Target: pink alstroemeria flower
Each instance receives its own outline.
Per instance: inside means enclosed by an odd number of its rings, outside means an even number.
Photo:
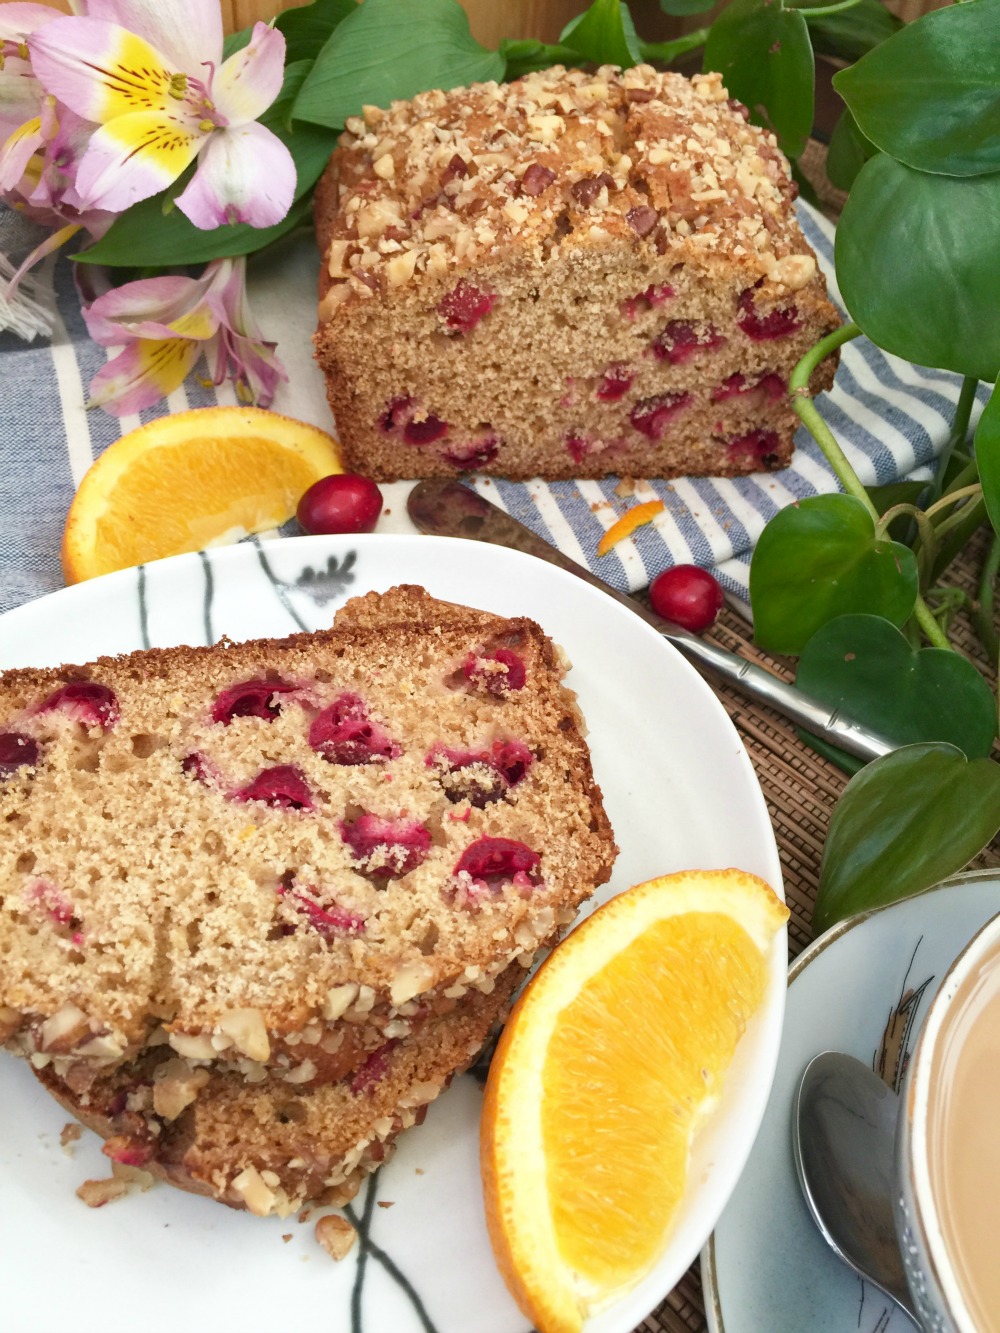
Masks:
[[[207,359],[212,383],[219,384],[228,376],[234,380],[238,396],[244,401],[269,407],[278,384],[288,377],[274,353],[275,344],[264,340],[249,310],[245,290],[245,258],[213,260],[198,279],[177,275],[138,280],[108,291],[82,310],[91,337],[103,347],[123,347],[92,379],[89,406],[100,406],[110,414],[120,416],[141,411],[176,389],[203,357]]]
[[[223,35],[220,6],[207,0],[88,0],[86,16],[59,18],[34,31],[27,39],[33,71],[45,90],[95,128],[78,166],[75,183],[82,208],[119,212],[169,186],[197,158],[197,171],[175,202],[195,225],[206,230],[231,221],[265,228],[282,220],[293,201],[296,177],[292,155],[276,135],[255,121],[278,96],[283,81],[285,45],[283,34],[265,24],[255,24],[249,44],[223,62]]]

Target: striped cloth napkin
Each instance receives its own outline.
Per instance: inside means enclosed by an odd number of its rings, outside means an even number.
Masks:
[[[58,555],[63,524],[75,487],[98,454],[127,430],[165,413],[236,400],[229,385],[207,390],[193,376],[165,402],[139,416],[120,419],[84,408],[88,384],[107,354],[87,337],[69,260],[49,259],[37,272],[33,295],[51,310],[52,337],[25,342],[11,331],[1,332],[3,425],[0,429],[0,612],[62,586]],[[669,564],[691,562],[714,568],[731,594],[745,601],[750,553],[761,529],[778,508],[801,498],[838,489],[836,480],[805,430],[801,429],[792,466],[783,471],[737,479],[636,480],[632,496],[621,496],[618,480],[543,483],[477,480],[477,488],[566,553],[623,591],[640,589]],[[865,484],[882,484],[912,475],[923,476],[945,441],[960,387],[958,376],[917,368],[858,339],[844,347],[835,388],[817,404]],[[298,237],[277,254],[251,265],[250,292],[253,308],[268,337],[275,340],[290,377],[276,397],[273,409],[329,429],[331,421],[320,376],[312,360],[310,338],[314,323],[317,258],[310,239]],[[595,554],[600,535],[633,503],[662,498],[665,511],[603,558]],[[800,222],[828,278],[832,299],[840,304],[833,271],[833,228],[820,214],[800,202]],[[386,487],[386,510],[378,530],[413,531],[404,511],[409,482]]]

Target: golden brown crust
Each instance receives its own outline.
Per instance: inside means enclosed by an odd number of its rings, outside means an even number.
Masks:
[[[210,647],[154,650],[53,671],[13,671],[0,676],[0,729],[21,732],[39,747],[38,761],[0,782],[0,816],[9,832],[0,850],[0,1039],[83,1088],[96,1069],[133,1057],[146,1042],[166,1040],[185,1059],[229,1065],[252,1079],[270,1067],[293,1085],[308,1086],[341,1077],[387,1039],[405,1036],[476,989],[487,989],[510,961],[529,960],[609,874],[616,848],[593,776],[576,705],[549,640],[536,624],[436,602],[420,589],[402,588],[349,602],[330,632]],[[538,854],[537,872],[469,884],[456,870],[467,849],[487,838],[512,838]],[[347,699],[358,702],[361,733],[381,733],[385,750],[351,763],[311,743],[312,726]],[[38,707],[67,679],[97,682],[112,690],[120,716],[107,728],[67,708]],[[306,789],[303,809],[246,796],[259,776],[292,766]],[[264,679],[266,713],[213,719],[223,690]],[[403,840],[395,852],[381,830],[359,849],[349,837],[371,820],[391,821]],[[490,690],[506,652],[526,671],[523,689]],[[507,778],[488,763],[506,745]],[[406,837],[419,849],[413,863],[406,857]]]
[[[380,479],[479,470],[515,478],[701,474],[730,475],[787,464],[798,419],[787,401],[787,373],[808,347],[839,322],[791,205],[796,189],[773,136],[750,124],[714,74],[686,78],[640,66],[624,72],[608,66],[590,74],[556,67],[514,82],[423,94],[352,120],[316,193],[316,227],[322,256],[317,354],[349,464]],[[829,386],[835,363],[827,361],[813,379],[813,391]]]

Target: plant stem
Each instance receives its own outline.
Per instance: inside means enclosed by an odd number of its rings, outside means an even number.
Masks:
[[[929,498],[929,503],[936,501],[942,493],[944,480],[950,460],[955,449],[964,443],[968,430],[972,407],[975,401],[979,381],[975,377],[964,377],[949,435],[939,459],[934,480]]]
[[[675,39],[661,43],[648,43],[640,41],[641,52],[644,60],[669,63],[704,45],[708,37],[709,27],[703,27]]]
[[[836,439],[814,405],[808,386],[813,372],[822,361],[844,343],[860,335],[861,329],[854,323],[847,323],[816,344],[796,364],[789,381],[789,391],[793,407],[816,441],[845,491],[859,500],[877,524],[879,514]]]
[[[933,646],[953,651],[952,646],[947,636],[922,597],[918,595],[914,607],[913,615],[928,640]]]
[[[850,9],[861,3],[861,0],[838,0],[838,2],[823,6],[816,6],[796,7],[807,21],[814,18],[821,18]]]
[[[997,574],[1000,569],[1000,538],[994,533],[980,576],[978,588],[978,603],[973,612],[972,619],[978,636],[991,659],[995,662],[1000,654],[1000,641],[994,628],[993,619],[995,593],[994,586]]]

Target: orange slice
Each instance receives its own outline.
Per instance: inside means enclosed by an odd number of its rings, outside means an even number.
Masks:
[[[170,555],[193,551],[279,526],[293,516],[303,491],[324,476],[343,471],[337,440],[313,426],[262,409],[222,406],[188,411],[160,418],[127,434],[106,449],[86,473],[69,510],[62,543],[62,563],[67,584]]]
[[[631,535],[640,527],[650,522],[658,513],[662,512],[665,506],[662,500],[654,500],[635,505],[621,516],[616,521],[602,536],[598,544],[597,551],[598,556],[604,556],[618,543]]]
[[[487,1221],[498,1266],[524,1314],[540,1333],[574,1333],[588,1314],[636,1283],[659,1258],[684,1193],[689,1149],[695,1126],[717,1098],[738,1041],[763,997],[769,972],[767,953],[789,912],[765,882],[744,871],[689,871],[649,881],[612,899],[569,935],[542,966],[515,1007],[491,1064],[481,1125],[481,1160]]]

